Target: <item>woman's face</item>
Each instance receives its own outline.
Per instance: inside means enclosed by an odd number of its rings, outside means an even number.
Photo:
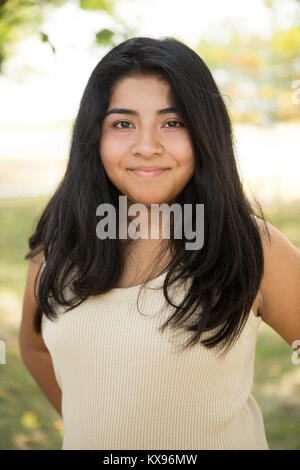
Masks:
[[[124,78],[117,83],[113,90],[110,103],[103,121],[102,134],[99,145],[99,149],[104,168],[109,178],[122,194],[128,196],[128,206],[132,203],[142,203],[148,207],[152,204],[169,203],[173,202],[189,181],[194,171],[194,153],[189,133],[176,110],[166,109],[172,107],[169,98],[169,84],[156,76],[137,76]],[[134,170],[142,166],[163,169],[160,173],[140,173]]]

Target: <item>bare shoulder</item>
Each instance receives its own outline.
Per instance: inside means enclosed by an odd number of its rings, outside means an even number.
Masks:
[[[42,251],[29,260],[29,263],[34,265],[39,266],[43,263],[44,259],[44,252]]]
[[[263,250],[264,252],[264,247],[268,241],[268,225],[264,223],[264,221],[258,217],[254,215],[253,216],[257,224],[259,231],[261,240],[262,240]],[[260,309],[262,302],[262,294],[261,285],[254,301],[251,309],[255,315],[255,316],[259,317],[261,316]]]
[[[275,227],[267,221],[265,221],[262,219],[256,216],[253,216],[253,219],[256,221],[260,234],[263,245],[263,248],[265,248],[266,244],[270,244],[271,240],[270,235],[271,235],[270,230]]]
[[[38,290],[40,267],[43,262],[44,258],[43,252],[41,252],[28,261],[28,265],[26,281],[23,298],[22,315],[19,332],[19,344],[21,349],[34,349],[45,350],[47,349],[41,336],[36,334],[33,329],[33,319],[36,308],[36,302],[34,286],[36,281],[36,290]]]

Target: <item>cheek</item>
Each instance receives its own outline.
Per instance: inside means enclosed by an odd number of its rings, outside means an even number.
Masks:
[[[176,158],[178,167],[177,165],[178,170],[177,174],[179,179],[178,183],[179,185],[183,184],[185,185],[190,178],[194,172],[195,166],[195,161],[193,151],[194,150],[187,146],[186,147],[178,148],[178,153]]]
[[[194,160],[194,151],[189,138],[186,136],[183,137],[181,136],[176,137],[166,141],[166,149],[176,160],[179,166],[183,167],[189,167],[193,166]]]
[[[123,141],[113,138],[108,134],[103,136],[100,143],[99,148],[100,155],[104,166],[107,170],[109,169],[113,171],[114,168],[118,167],[122,159],[127,153],[126,146]]]

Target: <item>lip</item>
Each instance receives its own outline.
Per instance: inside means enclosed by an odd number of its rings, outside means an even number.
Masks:
[[[143,170],[148,171],[157,170],[168,169],[166,168],[165,168],[157,166],[145,166],[141,165],[141,166],[134,168],[128,168],[131,170]]]
[[[168,169],[159,168],[149,169],[145,169],[139,168],[137,169],[130,169],[134,175],[145,178],[151,178],[159,175],[166,171]]]

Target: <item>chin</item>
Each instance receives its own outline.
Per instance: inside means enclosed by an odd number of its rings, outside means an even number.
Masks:
[[[138,202],[139,203],[143,204],[148,207],[151,207],[151,204],[155,204],[159,205],[165,203],[169,200],[169,198],[165,198],[157,196],[158,195],[153,195],[153,197],[143,197],[145,198],[139,197]]]

